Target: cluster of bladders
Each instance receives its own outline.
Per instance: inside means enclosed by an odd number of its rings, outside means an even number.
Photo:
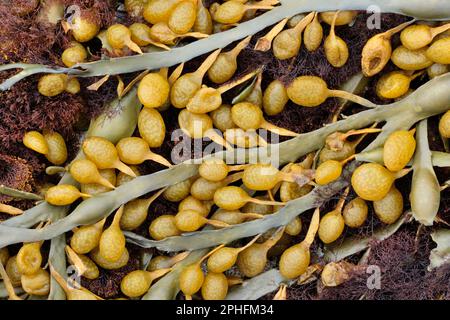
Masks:
[[[165,124],[160,112],[171,106],[181,109],[178,120],[179,126],[192,138],[208,137],[227,148],[233,145],[244,148],[267,144],[253,131],[262,128],[293,137],[298,134],[269,124],[263,114],[273,115],[281,113],[289,100],[302,107],[316,107],[331,97],[344,98],[367,107],[374,107],[372,103],[347,92],[330,89],[321,78],[313,76],[299,76],[289,86],[276,79],[263,92],[261,85],[262,69],[230,82],[237,68],[236,58],[251,40],[247,37],[228,52],[213,52],[195,72],[182,74],[182,65],[169,76],[167,69],[145,74],[138,84],[138,98],[144,107],[138,116],[139,137],[124,138],[115,145],[102,137],[87,137],[82,144],[83,158],[77,158],[63,168],[81,185],[80,189],[70,185],[59,185],[49,188],[45,195],[46,201],[54,205],[69,205],[80,198],[84,199],[109,191],[139,175],[137,166],[147,159],[171,166],[168,161],[150,150],[161,146],[165,136]],[[267,163],[229,165],[219,158],[208,158],[200,164],[198,175],[158,191],[147,199],[134,199],[118,209],[110,226],[105,229],[105,220],[74,229],[66,251],[69,260],[85,278],[94,279],[99,276],[99,268],[111,270],[127,265],[129,256],[123,231],[135,230],[148,220],[149,207],[154,200],[161,196],[168,201],[178,203],[178,212],[174,214],[165,213],[151,221],[148,232],[152,239],[160,240],[199,230],[208,224],[211,228],[226,228],[275,213],[288,202],[306,195],[316,186],[326,185],[339,179],[346,164],[355,158],[357,145],[369,134],[375,134],[381,130],[373,127],[336,133],[327,136],[324,148],[318,151],[316,164],[314,153],[310,154],[300,163],[289,163],[280,170]],[[314,211],[306,236],[302,241],[280,252],[279,269],[284,277],[291,279],[303,276],[310,266],[310,248],[317,235],[322,243],[329,244],[340,238],[346,228],[360,228],[366,223],[371,202],[376,216],[385,224],[395,223],[403,212],[403,197],[393,182],[411,172],[407,167],[416,150],[415,129],[396,131],[390,134],[383,147],[383,164],[367,163],[358,166],[351,176],[351,186],[358,197],[347,201],[348,188],[333,210],[321,216],[319,209]],[[427,25],[406,23],[371,38],[363,48],[362,67],[365,76],[372,76],[380,72],[390,59],[400,70],[384,76],[378,81],[377,92],[382,98],[397,99],[409,91],[409,82],[426,70],[429,76],[434,77],[448,71],[450,40],[447,23],[433,28]],[[230,287],[242,283],[243,279],[228,276],[226,272],[235,266],[244,277],[254,277],[265,270],[270,250],[288,236],[299,236],[303,222],[297,217],[285,226],[257,236],[241,247],[219,246],[196,262],[182,268],[178,286],[188,299],[200,292],[203,299],[224,299]],[[287,59],[297,56],[302,40],[309,51],[317,50],[324,39],[320,20],[331,25],[331,32],[324,42],[327,60],[335,67],[342,67],[348,59],[348,50],[344,41],[336,35],[335,26],[349,24],[356,17],[356,12],[337,12],[306,15],[283,21],[257,42],[257,50],[269,50],[271,46],[277,59]],[[41,247],[40,243],[25,243],[16,256],[10,257],[7,248],[1,249],[0,272],[7,288],[21,285],[26,294],[47,295],[49,288],[49,274],[42,265]],[[154,256],[147,269],[134,271],[126,275],[121,282],[122,294],[131,298],[143,296],[155,281],[187,256],[188,251],[174,256]],[[54,165],[60,166],[67,162],[67,152],[64,140],[58,133],[30,131],[25,134],[23,141],[27,147],[43,155]],[[234,24],[242,20],[223,13],[229,7],[244,7],[244,14],[254,8],[242,1],[232,1],[214,7],[214,21],[225,24]],[[250,91],[240,101],[230,105],[222,103],[222,93],[255,77]],[[66,291],[69,299],[101,299],[84,288],[74,289],[50,265],[50,272]],[[44,82],[59,83],[59,89],[66,92],[71,78],[59,75],[47,75],[41,78],[39,91],[52,91],[55,85],[47,86]],[[173,4],[164,20],[150,23],[170,25],[170,17],[176,7],[190,6],[193,1],[164,1],[164,5]],[[440,118],[439,130],[443,138],[450,138],[450,110]],[[85,57],[79,45],[72,45],[77,54],[66,54],[65,63],[77,63],[73,56]],[[392,52],[390,37],[401,30],[402,45]],[[21,214],[19,209],[3,205],[0,210],[12,214]],[[219,88],[212,88],[202,84],[205,75]],[[150,1],[148,5],[157,3],[163,7],[162,1]],[[223,131],[222,138],[213,128]],[[220,209],[210,214],[214,205]],[[17,298],[12,288],[10,298]],[[253,191],[264,193],[253,197]],[[132,39],[125,44],[139,43]],[[299,44],[286,46],[287,42]],[[242,187],[236,185],[240,180]]]
[[[225,228],[273,214],[288,202],[308,194],[317,185],[324,185],[339,179],[344,165],[355,156],[356,147],[367,134],[378,133],[379,129],[367,128],[343,133],[337,132],[327,137],[325,147],[318,151],[317,168],[313,169],[315,153],[310,153],[301,163],[289,163],[280,170],[269,164],[260,163],[237,165],[227,165],[222,159],[208,158],[200,164],[197,176],[160,190],[147,199],[135,199],[120,207],[109,227],[105,228],[106,218],[92,225],[82,226],[72,230],[73,234],[66,249],[69,260],[86,279],[96,279],[99,275],[98,267],[109,270],[121,268],[127,264],[129,256],[123,231],[135,230],[147,220],[150,204],[161,195],[168,201],[178,203],[178,212],[174,214],[164,214],[153,219],[149,227],[149,235],[155,240],[161,240],[188,232],[194,232],[207,225],[213,228]],[[317,233],[322,243],[329,244],[341,237],[345,228],[359,228],[366,223],[371,201],[376,216],[385,224],[391,224],[397,221],[403,212],[403,197],[394,184],[395,180],[406,175],[412,169],[405,169],[416,151],[415,129],[408,131],[395,131],[387,139],[383,148],[384,165],[373,163],[362,164],[352,174],[351,185],[357,196],[346,203],[348,188],[333,210],[321,216],[318,209],[314,213],[305,240],[280,252],[280,273],[287,278],[296,278],[305,273],[310,264],[310,247]],[[242,279],[228,277],[224,274],[235,265],[244,277],[253,277],[263,272],[266,266],[270,249],[287,237],[299,235],[302,229],[302,221],[297,217],[284,227],[257,236],[244,246],[239,248],[220,246],[198,261],[184,268],[180,275],[179,286],[188,299],[199,291],[204,299],[222,299],[226,296],[229,286],[241,283]],[[138,175],[136,167],[129,168],[125,163],[140,164],[146,157],[133,161],[136,147],[127,149],[129,142],[142,142],[149,153],[148,144],[142,138],[125,138],[115,146],[105,139],[97,137],[89,137],[83,142],[82,149],[86,159],[76,159],[67,166],[72,177],[80,183],[83,193],[73,186],[59,185],[49,188],[45,196],[46,201],[54,205],[68,205],[80,197],[87,198],[99,193],[108,191]],[[20,282],[26,293],[36,295],[47,295],[49,286],[49,274],[42,266],[41,243],[25,243],[16,256],[5,259],[6,275],[15,286]],[[161,256],[154,257],[146,270],[133,271],[125,276],[121,283],[122,293],[129,298],[139,297],[147,292],[153,281],[170,271],[173,266],[188,256],[188,251],[171,257]],[[66,153],[64,141],[58,134],[31,132],[24,137],[24,143],[29,147],[46,155],[48,159],[57,159],[59,164],[66,159],[57,153]],[[68,297],[100,299],[83,288],[74,292],[60,275],[50,268],[58,282],[68,290]],[[201,267],[205,260],[208,272],[205,277]],[[210,216],[213,206],[220,208]],[[263,195],[252,197],[253,192],[259,192]],[[348,140],[352,135],[358,135],[358,139]],[[49,143],[50,137],[59,142]],[[121,171],[116,178],[115,169]],[[234,184],[241,181],[241,187]]]

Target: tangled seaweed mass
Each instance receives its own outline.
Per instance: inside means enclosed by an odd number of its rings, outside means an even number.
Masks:
[[[421,1],[350,0],[308,1],[282,0],[202,0],[20,0],[11,5],[1,0],[0,64],[0,299],[96,300],[113,299],[243,300],[450,299],[450,250],[450,5],[447,0]],[[366,11],[375,5],[382,13]]]

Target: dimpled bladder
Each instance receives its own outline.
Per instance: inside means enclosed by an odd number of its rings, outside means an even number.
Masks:
[[[357,11],[338,11],[336,12],[332,11],[329,11],[325,12],[321,12],[320,15],[321,20],[331,26],[333,24],[333,20],[335,20],[335,25],[338,26],[348,25],[349,24],[354,20],[358,13]]]
[[[212,200],[217,189],[221,188],[222,187],[227,184],[223,181],[210,181],[202,177],[201,177],[194,181],[194,182],[191,187],[190,191],[191,195],[198,199],[203,201],[207,201]]]
[[[172,88],[170,96],[171,96],[171,101],[174,107],[179,108],[184,108],[192,97],[201,87],[201,79],[195,74],[186,74],[181,76],[174,84]]]
[[[262,214],[254,213],[244,213],[237,210],[232,211],[220,210],[215,213],[214,214],[211,218],[212,219],[219,221],[221,221],[229,225],[233,225],[242,223],[245,221],[257,219],[261,218],[264,216]]]
[[[376,215],[383,223],[387,224],[391,224],[398,220],[403,212],[403,197],[399,190],[393,185],[387,194],[380,200],[374,201],[373,204],[374,210]]]
[[[121,206],[115,215],[113,221],[109,227],[102,232],[99,242],[99,254],[106,260],[112,262],[118,261],[123,254],[125,248],[125,237],[120,227],[120,221],[124,210],[124,206]]]
[[[283,175],[278,169],[274,167],[270,164],[255,164],[249,166],[245,168],[242,180],[245,186],[250,189],[255,190],[269,190],[273,188],[277,183],[283,181]]]
[[[403,45],[404,46],[411,50],[417,50],[422,48],[430,44],[437,35],[446,31],[450,28],[450,24],[445,24],[441,26],[433,28],[427,25],[423,24],[417,25],[412,25],[404,29],[401,33],[400,38]]]
[[[175,217],[175,224],[177,228],[181,231],[186,232],[192,232],[197,230],[203,226],[207,223],[207,219],[202,216],[199,212],[192,210],[185,210],[177,213]]]
[[[287,224],[285,229],[285,233],[292,236],[296,236],[300,234],[302,230],[302,222],[300,218],[301,217],[296,217]]]
[[[97,183],[90,183],[88,184],[81,184],[81,192],[88,195],[92,196],[106,192],[110,191],[112,189],[110,188]],[[121,174],[128,177],[133,178],[133,177],[127,175],[121,172],[116,177],[116,173],[114,169],[101,169],[103,170],[99,170],[100,175],[110,183],[114,186],[119,181],[118,178]],[[83,196],[82,195],[83,199],[88,198]],[[119,185],[118,183],[117,186]]]
[[[182,200],[188,196],[190,192],[193,181],[191,179],[187,179],[187,180],[182,181],[173,185],[169,186],[163,193],[164,198],[169,201],[174,202],[178,202]]]
[[[305,28],[311,22],[314,17],[314,12],[311,13],[298,22],[296,26],[292,28],[284,30],[277,35],[274,39],[273,44],[273,52],[276,58],[280,60],[284,60],[289,59],[295,57],[299,53],[302,41],[302,33]]]
[[[43,76],[39,79],[38,86],[38,92],[42,95],[48,97],[52,97],[56,96],[60,94],[65,90],[67,83],[67,75],[61,74],[48,74]]]
[[[161,240],[173,236],[177,236],[181,234],[181,231],[177,228],[175,220],[175,216],[171,215],[162,215],[153,220],[149,227],[149,233],[153,239],[157,240]]]
[[[215,21],[224,24],[234,24],[239,22],[243,19],[245,15],[248,10],[261,9],[270,9],[272,8],[271,4],[277,3],[273,1],[262,1],[256,2],[251,5],[246,4],[241,1],[235,0],[230,0],[218,6],[214,10],[213,17]]]
[[[228,226],[227,224],[220,221],[211,220],[207,219],[201,215],[198,211],[188,209],[183,211],[178,212],[175,217],[175,224],[177,228],[181,231],[186,232],[192,232],[197,230],[204,226],[204,225],[209,224],[215,227],[219,228]]]
[[[40,250],[42,243],[38,242],[33,243],[28,243],[23,245],[19,250],[16,260],[18,270],[21,274],[26,275],[31,275],[35,273],[40,269],[42,262],[42,256]]]
[[[104,219],[92,225],[82,226],[74,230],[72,237],[70,241],[70,247],[78,254],[86,254],[88,253],[98,246],[102,232],[104,224],[107,219]]]
[[[237,69],[237,57],[248,44],[250,41],[251,37],[247,37],[236,45],[233,49],[227,52],[223,52],[218,55],[217,58],[208,70],[207,74],[209,79],[213,82],[217,84],[221,84],[231,79],[235,73]]]
[[[131,40],[131,32],[125,25],[119,24],[116,24],[109,26],[106,32],[106,37],[108,42],[112,48],[117,49],[124,49],[122,48],[127,47],[134,51],[139,53],[143,53],[142,52],[139,46]]]
[[[196,19],[193,27],[193,31],[209,35],[213,33],[213,23],[211,15],[208,9],[203,5],[203,1],[202,0],[198,0],[197,3],[197,8]]]
[[[168,21],[168,25],[172,31],[178,34],[183,34],[189,32],[193,27],[196,20],[197,12],[197,5],[192,1],[188,0],[186,1],[182,1],[175,6],[171,12]]]
[[[284,232],[284,228],[281,228],[274,233],[269,239],[262,243],[254,243],[249,246],[244,250],[239,253],[237,261],[237,265],[240,272],[244,274],[247,277],[253,277],[263,272],[265,267],[267,263],[267,254],[270,249],[280,240]]]
[[[304,44],[308,51],[312,52],[317,50],[320,46],[322,42],[323,38],[323,29],[319,21],[318,17],[318,13],[316,11],[313,21],[306,26],[304,33]]]
[[[267,145],[266,141],[262,138],[253,130],[244,130],[240,128],[233,128],[227,129],[224,133],[224,139],[228,142],[241,148],[250,148],[258,146],[265,146]]]
[[[81,193],[75,186],[65,184],[61,184],[56,186],[50,187],[47,191],[45,195],[45,200],[49,203],[56,206],[63,206],[71,204],[81,197],[90,197],[89,195]]]
[[[261,204],[276,205],[284,204],[279,202],[261,200],[250,197],[246,191],[239,187],[235,186],[227,186],[218,189],[214,194],[214,203],[219,207],[226,210],[236,210],[242,207],[249,202],[253,202]]]
[[[128,175],[123,173],[124,172],[119,172],[117,175],[115,183],[117,187],[124,184],[128,182],[133,180],[135,178]],[[140,176],[140,174],[139,170],[137,166],[130,165],[131,170],[132,169],[136,176]]]
[[[190,32],[182,34],[178,34],[172,31],[169,27],[166,22],[161,22],[154,24],[151,28],[150,33],[150,37],[156,42],[165,45],[164,49],[168,48],[167,45],[176,45],[179,40],[183,38],[190,37],[196,38],[198,39],[208,37],[208,35],[206,34],[195,32]]]
[[[447,65],[450,64],[450,37],[446,37],[441,39],[440,39],[431,44],[431,46],[427,49],[426,53],[426,57],[433,62]]]
[[[142,270],[136,270],[129,273],[122,279],[120,286],[122,293],[131,298],[139,297],[145,294],[149,289],[153,281],[158,278],[170,271],[170,269],[161,269],[150,272]]]
[[[214,127],[224,132],[229,129],[235,128],[236,126],[233,121],[232,119],[231,110],[231,106],[229,105],[223,104],[218,108],[214,110],[210,113],[210,116],[213,122]]]
[[[8,260],[9,260],[9,251],[7,247],[5,247],[0,249],[0,263],[5,266],[6,265]]]
[[[433,61],[428,58],[426,54],[427,48],[424,48],[412,51],[403,46],[398,46],[393,52],[391,58],[392,62],[399,68],[403,70],[410,71],[415,71],[427,68],[433,64]]]
[[[124,4],[126,12],[129,14],[134,17],[138,17],[143,15],[143,11],[148,2],[148,0],[124,0]]]
[[[365,222],[367,218],[368,214],[368,207],[366,202],[361,198],[357,197],[346,204],[343,210],[343,216],[345,224],[349,227],[354,228],[358,228],[362,226]]]
[[[187,110],[194,113],[202,114],[207,113],[216,109],[222,104],[222,99],[220,91],[216,89],[204,86],[198,90],[190,100],[186,106]]]
[[[205,277],[203,272],[201,268],[201,265],[205,259],[206,259],[217,250],[224,246],[222,245],[217,247],[204,256],[198,261],[187,266],[182,269],[179,279],[179,286],[181,290],[185,295],[187,299],[191,299],[191,296],[200,290],[203,284]]]
[[[348,60],[349,56],[349,51],[348,47],[346,43],[343,39],[336,35],[335,31],[335,27],[336,19],[338,16],[338,11],[334,18],[331,26],[331,30],[329,36],[325,39],[324,46],[325,54],[328,61],[334,68],[339,68],[345,65]]]
[[[178,211],[191,210],[197,211],[198,213],[204,217],[207,217],[210,211],[212,204],[210,201],[203,201],[199,200],[193,196],[188,196],[180,202],[178,207]]]
[[[71,42],[68,48],[64,50],[62,54],[61,59],[65,66],[70,67],[74,66],[75,64],[84,62],[87,59],[88,55],[87,51],[84,47],[84,46],[77,42]]]
[[[65,247],[66,254],[70,263],[74,266],[79,274],[88,279],[94,279],[98,278],[100,274],[99,270],[97,266],[90,258],[85,255],[78,254],[69,246]]]
[[[6,264],[5,268],[7,275],[8,275],[13,286],[20,286],[21,284],[21,274],[18,268],[17,261],[17,256],[14,256],[9,258]]]
[[[48,154],[49,150],[49,147],[44,137],[40,132],[34,131],[30,131],[26,133],[25,134],[23,138],[23,142],[26,147],[32,150],[42,154]]]
[[[342,233],[344,229],[345,223],[344,219],[342,216],[341,212],[337,211],[338,210],[333,210],[325,215],[321,220],[318,232],[320,239],[326,244],[334,242],[338,238],[339,238]]]
[[[177,108],[185,108],[189,101],[202,86],[202,80],[205,74],[212,65],[220,53],[220,50],[216,50],[206,58],[200,66],[195,72],[187,73],[179,77],[173,84],[170,94],[170,100],[173,106]]]
[[[284,85],[281,81],[277,80],[273,80],[268,86],[264,92],[263,99],[263,109],[266,114],[271,116],[276,115],[280,113],[284,110],[285,106],[289,100],[286,89]]]
[[[294,136],[299,135],[294,132],[274,125],[268,122],[264,119],[263,112],[260,107],[249,102],[241,102],[234,105],[231,110],[232,118],[233,122],[240,128],[247,131],[254,130],[262,128],[276,133],[280,135],[289,136]]]
[[[284,181],[281,183],[280,190],[280,200],[283,202],[287,202],[301,197],[307,194],[311,191],[313,187],[312,186],[307,184],[308,185],[301,186],[295,182]]]
[[[255,130],[259,128],[263,120],[263,114],[260,108],[250,103],[246,102],[242,102],[234,105],[231,110],[232,114],[232,119],[235,124],[242,129],[247,130],[253,129]]]
[[[38,271],[30,275],[21,275],[21,285],[25,292],[31,295],[42,296],[47,296],[50,290],[50,277],[49,273],[45,270],[39,267]]]
[[[417,76],[409,76],[401,72],[392,72],[382,76],[377,83],[376,90],[377,95],[381,98],[388,99],[395,99],[400,97],[406,94],[410,88],[410,83]]]
[[[200,176],[210,181],[216,182],[222,180],[226,178],[229,172],[229,168],[227,164],[221,159],[212,158],[214,159],[207,159],[201,164],[199,168],[199,172]]]
[[[259,214],[264,215],[270,214],[274,212],[274,208],[273,205],[263,203],[259,203],[249,202],[240,209],[244,213],[255,213]],[[254,197],[259,200],[267,200],[270,198],[269,197],[265,195],[259,196]]]
[[[203,86],[191,97],[186,106],[187,110],[193,113],[200,114],[208,113],[217,109],[222,105],[222,94],[230,90],[240,84],[252,78],[256,74],[256,70],[243,76],[227,84],[222,86],[217,89]]]
[[[237,187],[233,186],[224,187],[217,190],[214,194],[214,203],[221,208],[227,210],[236,210],[240,208],[245,205],[250,197],[242,188]]]
[[[63,137],[58,133],[54,131],[44,131],[43,136],[47,144],[48,148],[48,152],[45,154],[47,159],[54,165],[61,165],[67,161],[68,153],[66,144]]]
[[[228,279],[224,274],[220,273],[215,273],[209,272],[205,277],[201,289],[201,293],[204,300],[224,300],[228,292]]]
[[[79,42],[86,42],[94,38],[98,34],[100,27],[95,23],[91,21],[84,17],[80,16],[81,17],[74,17],[71,22],[71,29],[73,37]]]
[[[438,63],[434,63],[434,64],[427,68],[427,73],[431,80],[450,71],[449,65],[442,64]]]
[[[66,86],[65,89],[66,92],[71,94],[75,94],[79,93],[81,89],[80,84],[77,78],[73,77],[69,77],[67,80]]]
[[[133,23],[129,28],[129,29],[131,33],[131,40],[137,44],[138,45],[144,47],[150,45],[152,45],[161,48],[165,50],[170,50],[170,47],[167,46],[161,43],[153,41],[151,37],[151,28],[147,25],[143,23]]]
[[[133,230],[140,226],[146,220],[148,213],[148,207],[149,207],[147,199],[136,199],[129,202],[125,205],[124,212],[120,221],[120,226],[122,230]]]
[[[283,252],[280,258],[279,265],[280,274],[289,279],[293,279],[298,277],[305,273],[307,269],[310,264],[310,247],[314,240],[316,234],[319,227],[320,216],[320,212],[318,208],[317,208],[314,213],[309,226],[307,234],[303,241],[290,247]]]
[[[96,183],[104,186],[111,189],[115,189],[114,185],[101,175],[96,166],[94,162],[86,159],[78,159],[73,161],[70,165],[69,171],[73,178],[78,182],[82,184],[91,184]]]
[[[319,77],[315,76],[298,76],[287,88],[288,98],[298,105],[306,107],[315,107],[325,102],[329,97],[337,97],[349,100],[351,101],[370,108],[376,107],[376,105],[363,98],[345,91],[339,90],[332,90],[328,89],[327,83]]]
[[[199,291],[203,285],[204,279],[204,275],[199,265],[193,264],[183,269],[179,279],[180,287],[181,291],[186,295],[192,295]]]
[[[280,273],[284,276],[291,279],[295,278],[305,273],[310,263],[310,252],[308,247],[304,244],[300,243],[289,248],[284,251],[281,257],[280,262]]]
[[[334,210],[330,211],[321,218],[319,225],[318,233],[319,237],[323,243],[328,244],[333,242],[337,240],[342,234],[344,230],[345,225],[345,221],[342,215],[342,210],[347,196],[350,188],[347,188],[342,196],[339,200]]]
[[[146,21],[152,24],[155,24],[160,22],[164,22],[168,21],[171,13],[175,7],[179,2],[179,0],[149,0],[146,6],[144,7],[143,16]]]
[[[375,75],[382,71],[391,58],[392,51],[391,40],[393,35],[401,31],[413,22],[413,21],[406,22],[383,33],[378,34],[369,39],[364,46],[362,52],[361,65],[364,76],[370,77]]]
[[[178,122],[181,128],[191,137],[195,139],[198,139],[203,137],[206,131],[212,128],[212,121],[210,117],[206,114],[198,114],[192,113],[187,110],[183,110],[179,113]]]
[[[334,181],[340,177],[342,173],[342,166],[341,162],[334,160],[327,160],[319,165],[315,173],[315,179],[316,183],[320,185],[324,185],[328,184],[333,181]]]
[[[173,256],[166,256],[160,255],[152,258],[147,268],[148,271],[153,271],[157,270],[170,268],[174,266],[176,264],[180,262],[189,256],[190,252],[186,251],[175,255]]]

